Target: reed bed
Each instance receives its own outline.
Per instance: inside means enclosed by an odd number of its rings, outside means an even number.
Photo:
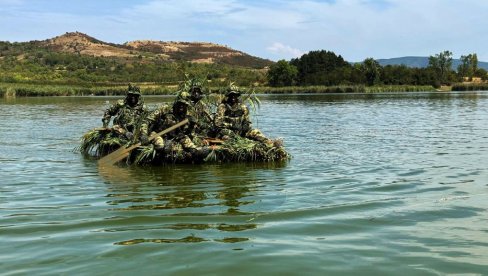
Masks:
[[[110,96],[125,95],[127,92],[127,84],[107,85],[72,85],[56,84],[52,85],[42,84],[24,84],[0,83],[0,97],[29,97],[52,96]],[[142,93],[146,95],[165,95],[174,94],[177,88],[173,86],[151,85],[141,87]]]
[[[0,83],[0,97],[28,97],[51,96],[114,96],[125,95],[127,90],[127,84],[91,84],[81,85],[59,84],[30,84],[8,83]],[[291,94],[336,93],[372,93],[395,92],[412,92],[435,91],[432,86],[391,85],[373,86],[364,86],[360,85],[350,86],[345,85],[343,86],[300,86],[278,87],[254,87],[255,93],[264,94]],[[136,83],[141,89],[142,95],[174,95],[178,90],[178,85],[156,84],[140,84]],[[480,90],[488,90],[488,84],[483,86],[476,85],[470,86],[455,86],[458,90],[453,91]],[[209,88],[215,90],[216,88]]]
[[[395,85],[367,86],[360,85],[356,85],[352,86],[343,85],[341,86],[300,86],[278,87],[256,87],[256,93],[269,94],[302,94],[311,93],[309,94],[318,93],[374,93],[397,92],[412,92],[435,91],[434,87],[430,86]]]

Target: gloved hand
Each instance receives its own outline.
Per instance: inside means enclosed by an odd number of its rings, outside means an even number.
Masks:
[[[128,131],[128,132],[125,133],[125,137],[129,140],[132,141],[134,137],[133,133]]]
[[[173,147],[173,141],[171,140],[165,140],[163,151],[167,153],[172,151]]]
[[[141,134],[140,136],[140,140],[142,145],[146,145],[149,144],[149,137],[145,134]]]

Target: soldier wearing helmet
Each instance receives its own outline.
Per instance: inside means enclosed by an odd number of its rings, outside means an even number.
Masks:
[[[253,130],[248,107],[240,100],[241,93],[237,87],[231,87],[226,90],[225,96],[221,104],[217,108],[217,112],[215,116],[215,126],[217,130],[217,137],[224,139],[224,140],[236,135],[258,141],[265,142],[270,142],[270,140],[263,135],[258,129],[254,129]]]
[[[188,113],[197,123],[195,130],[195,134],[205,138],[208,134],[212,127],[213,119],[210,113],[210,109],[207,104],[203,101],[204,93],[201,85],[197,82],[192,84],[187,93],[185,90],[178,95],[178,99],[184,99],[189,103],[188,108]]]
[[[129,84],[127,93],[125,99],[118,101],[106,110],[102,119],[103,127],[108,128],[111,117],[113,117],[113,129],[117,132],[126,136],[130,141],[133,137],[133,134],[137,127],[147,114],[148,111],[141,98],[141,95],[139,87]]]
[[[192,158],[196,160],[200,157],[204,157],[208,151],[206,148],[199,147],[193,142],[194,130],[197,125],[197,123],[193,117],[188,114],[188,110],[190,103],[186,100],[178,97],[173,104],[170,112],[164,113],[156,111],[149,115],[142,128],[143,131],[146,131],[144,137],[140,140],[147,140],[147,134],[153,135],[178,123],[185,119],[189,119],[189,123],[174,130],[168,133],[163,137],[157,137],[153,140],[153,144],[156,150],[161,151],[167,154],[182,156],[185,158]]]

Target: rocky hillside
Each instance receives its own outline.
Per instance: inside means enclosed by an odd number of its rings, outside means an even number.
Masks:
[[[222,45],[198,42],[170,42],[142,40],[129,42],[122,44],[108,43],[79,32],[72,32],[46,40],[23,42],[16,42],[0,41],[0,83],[72,84],[84,84],[103,83],[118,84],[127,82],[169,84],[174,85],[184,80],[188,76],[197,76],[207,79],[217,86],[235,82],[240,86],[258,85],[266,82],[267,66],[272,65],[272,61],[258,58]]]
[[[54,51],[68,53],[75,53],[83,55],[112,57],[134,57],[138,55],[130,52],[132,51],[120,45],[107,43],[96,39],[80,32],[73,32],[45,40],[40,42],[40,45],[48,48]]]
[[[169,61],[185,61],[197,63],[216,63],[240,66],[254,68],[261,68],[271,65],[272,61],[267,60],[249,55],[243,52],[235,50],[223,45],[203,42],[171,42],[144,40],[133,41],[122,44],[116,44],[104,42],[79,32],[70,32],[53,38],[38,42],[39,47],[45,47],[53,51],[101,57],[116,57],[145,59],[148,61],[155,59]]]

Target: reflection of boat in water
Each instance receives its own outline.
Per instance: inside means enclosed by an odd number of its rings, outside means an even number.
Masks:
[[[207,145],[208,151],[203,155],[199,154],[195,155],[190,154],[181,149],[179,144],[175,143],[173,147],[158,150],[151,144],[139,146],[129,152],[125,162],[132,164],[162,164],[185,163],[212,163],[235,162],[270,162],[287,160],[291,157],[285,149],[281,140],[274,140],[272,144],[248,139],[240,136],[236,136],[224,141],[213,139],[202,139],[202,144]],[[112,129],[108,128],[96,128],[84,134],[79,149],[86,156],[101,158],[109,154],[122,147],[128,147],[133,144],[129,140]]]
[[[280,162],[265,163],[198,164],[192,165],[182,164],[144,167],[136,166],[123,167],[119,166],[98,167],[99,175],[105,180],[107,191],[107,204],[110,208],[110,215],[125,222],[113,225],[104,231],[138,231],[135,238],[117,240],[116,245],[131,245],[143,243],[197,243],[201,242],[242,243],[252,238],[252,231],[260,226],[255,220],[259,215],[260,205],[268,207],[260,196],[264,190],[271,187],[262,185],[272,177],[276,183],[275,172],[287,164]]]

